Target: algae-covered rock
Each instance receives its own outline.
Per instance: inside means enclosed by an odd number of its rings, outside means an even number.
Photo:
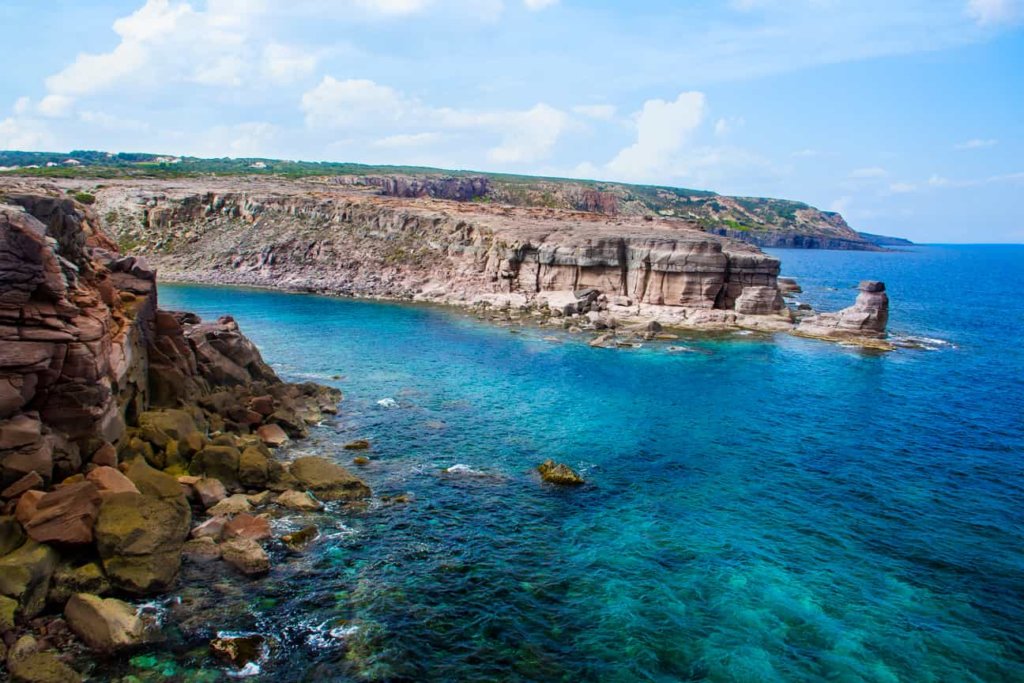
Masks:
[[[562,485],[580,485],[585,483],[583,478],[576,472],[566,465],[548,459],[536,468],[544,481],[555,484]]]
[[[250,512],[252,509],[252,505],[247,496],[243,494],[236,494],[226,498],[207,510],[207,513],[216,517]]]
[[[136,609],[129,604],[113,598],[104,599],[94,595],[79,592],[69,599],[64,610],[64,615],[68,625],[75,634],[92,649],[99,652],[107,653],[141,644],[146,640],[146,630],[143,622],[137,614]]]
[[[8,667],[13,680],[17,683],[79,683],[83,680],[78,673],[62,661],[56,653],[43,651],[34,653],[18,658],[9,657]]]
[[[151,467],[141,459],[135,459],[128,467],[125,474],[143,495],[161,500],[181,509],[189,511],[189,505],[183,489],[175,477]]]
[[[29,540],[18,549],[0,559],[0,593],[18,601],[21,612],[25,617],[31,618],[40,613],[44,607],[51,580],[58,561],[58,555],[50,546]]]
[[[237,489],[239,484],[239,466],[241,455],[238,449],[233,446],[223,445],[211,445],[205,447],[195,455],[189,468],[190,473],[220,480],[228,489]]]
[[[141,434],[145,440],[162,449],[166,448],[168,441],[172,439],[180,441],[185,439],[191,434],[197,432],[197,427],[191,414],[183,410],[177,409],[168,409],[164,410],[143,412],[139,415],[138,422]]]
[[[242,451],[239,462],[238,471],[238,479],[241,485],[250,489],[259,489],[267,486],[269,475],[269,458],[257,447],[250,446]]]
[[[104,498],[95,529],[97,547],[105,570],[113,586],[132,594],[143,595],[166,590],[174,581],[180,565],[180,551],[189,531],[191,516],[188,508],[151,496],[129,493],[117,493]]]
[[[344,449],[349,450],[365,450],[370,449],[371,445],[369,441],[365,439],[358,439],[348,443],[344,445]]]
[[[231,664],[237,668],[242,668],[250,662],[257,662],[266,655],[268,648],[266,638],[260,635],[248,635],[244,636],[221,636],[210,641],[211,652],[218,658]]]
[[[342,467],[325,459],[313,456],[298,458],[290,464],[289,471],[303,487],[313,492],[319,499],[327,501],[340,500],[351,500],[368,497],[371,493],[369,487],[361,480]]]
[[[24,529],[14,516],[0,516],[0,556],[6,555],[19,547],[25,542],[26,536]]]
[[[64,605],[72,595],[79,593],[101,595],[110,591],[110,584],[99,563],[95,562],[90,562],[77,566],[63,564],[58,566],[53,575],[47,601],[56,605]]]
[[[0,635],[13,629],[15,624],[15,614],[19,603],[15,599],[5,596],[0,596]]]

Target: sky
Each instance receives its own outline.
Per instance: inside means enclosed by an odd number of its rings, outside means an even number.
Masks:
[[[738,195],[783,197],[842,212],[853,228],[930,242],[1024,242],[1024,220],[1017,205],[1024,196],[1024,0],[335,0],[2,0],[0,20],[5,29],[5,68],[0,70],[0,149],[63,151],[79,149],[417,165],[682,186]]]

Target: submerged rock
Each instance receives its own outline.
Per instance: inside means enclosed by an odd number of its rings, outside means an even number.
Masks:
[[[287,534],[281,537],[282,543],[291,550],[298,552],[303,550],[319,536],[319,531],[317,527],[310,525],[298,531]]]
[[[580,485],[585,483],[584,479],[576,472],[566,465],[548,459],[537,467],[542,479],[547,482],[560,485]]]
[[[266,655],[268,647],[266,637],[258,635],[234,636],[220,636],[210,641],[210,649],[213,655],[239,669],[244,668],[247,664],[257,662]]]
[[[365,450],[370,449],[371,445],[369,441],[365,439],[358,439],[348,443],[344,445],[344,449],[349,450]]]

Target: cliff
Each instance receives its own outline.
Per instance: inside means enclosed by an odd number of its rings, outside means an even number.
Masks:
[[[244,530],[241,540],[228,533],[204,534],[206,559],[219,558],[247,574],[270,571],[266,553],[249,531],[267,522],[240,512],[262,505],[288,505],[286,494],[313,491],[323,499],[356,498],[369,494],[364,484],[334,464],[310,456],[289,466],[277,461],[270,448],[306,436],[309,425],[336,411],[341,392],[310,383],[290,384],[280,380],[230,317],[206,324],[193,315],[159,310],[155,272],[140,258],[120,255],[89,208],[60,194],[6,192],[0,199],[0,637],[0,659],[15,680],[79,680],[68,662],[76,638],[102,653],[146,642],[154,634],[131,605],[99,595],[143,596],[173,588],[194,517],[210,514],[219,526]],[[225,511],[213,508],[227,493],[258,493]],[[51,647],[71,647],[62,655]]]
[[[705,190],[597,181],[444,170],[418,167],[371,166],[348,163],[322,163],[265,159],[209,159],[141,154],[112,154],[84,151],[60,154],[0,151],[0,166],[14,169],[6,175],[90,179],[133,178],[196,179],[217,176],[239,180],[269,178],[315,180],[337,186],[368,188],[382,195],[409,198],[429,198],[478,203],[591,212],[609,216],[643,216],[677,218],[689,221],[701,229],[764,247],[815,248],[873,250],[879,248],[850,228],[838,213],[819,210],[801,202],[782,199],[726,196]],[[78,163],[72,167],[64,164],[69,158]]]
[[[550,308],[551,295],[596,290],[594,308],[626,318],[641,317],[676,325],[786,326],[790,320],[777,287],[778,260],[745,243],[704,232],[693,221],[649,216],[608,216],[587,212],[378,195],[377,189],[318,182],[288,182],[259,179],[210,179],[202,181],[114,181],[95,191],[96,211],[127,250],[144,256],[160,268],[164,278],[264,286],[301,291],[470,305],[486,302]],[[414,185],[402,185],[412,194],[419,192]]]

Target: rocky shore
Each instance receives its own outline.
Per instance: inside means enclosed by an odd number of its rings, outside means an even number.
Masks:
[[[13,680],[37,683],[81,680],[74,664],[79,653],[111,654],[160,639],[158,620],[126,601],[167,591],[176,583],[183,558],[193,562],[222,562],[225,570],[258,577],[272,569],[264,546],[273,539],[268,519],[277,510],[316,510],[326,501],[353,501],[371,493],[363,482],[331,461],[307,455],[286,464],[274,456],[274,448],[307,435],[309,427],[337,410],[341,392],[321,385],[283,383],[229,316],[208,324],[192,314],[159,309],[155,272],[141,259],[121,255],[91,209],[63,195],[7,192],[0,202],[0,660]],[[246,665],[246,643],[220,638],[211,651],[236,666]],[[299,549],[317,534],[315,527],[272,541]]]

